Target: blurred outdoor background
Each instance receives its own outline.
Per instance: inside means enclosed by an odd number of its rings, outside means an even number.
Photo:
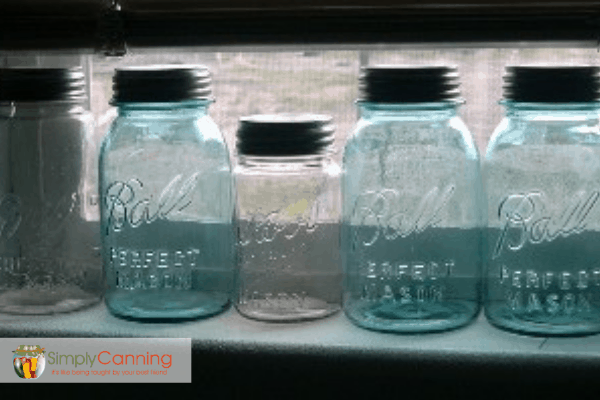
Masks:
[[[102,136],[114,114],[109,105],[112,94],[112,75],[115,67],[127,65],[176,64],[202,64],[208,66],[213,75],[213,92],[217,102],[210,107],[210,113],[226,137],[230,150],[234,151],[235,137],[239,117],[257,113],[306,112],[332,115],[337,126],[336,139],[336,158],[341,157],[341,150],[358,117],[355,101],[358,93],[358,74],[361,66],[384,64],[406,64],[415,65],[440,64],[457,66],[460,75],[461,95],[465,102],[460,109],[460,114],[473,135],[482,155],[494,129],[502,118],[503,111],[498,102],[502,97],[502,78],[505,66],[521,64],[599,64],[600,54],[596,49],[549,48],[539,49],[468,48],[464,49],[447,48],[422,50],[348,51],[240,52],[205,52],[186,49],[179,51],[154,49],[138,53],[132,51],[122,59],[93,56],[91,62],[91,107],[99,123],[98,136]]]
[[[464,101],[460,114],[473,135],[482,156],[491,135],[502,118],[503,111],[498,102],[502,99],[503,74],[506,65],[539,64],[572,64],[599,65],[600,55],[597,48],[521,48],[516,43],[514,48],[445,47],[421,49],[374,45],[361,50],[324,50],[312,47],[303,48],[299,46],[258,52],[252,50],[220,52],[199,48],[129,50],[125,57],[115,58],[93,55],[50,53],[0,53],[0,66],[34,66],[57,67],[82,65],[87,73],[90,95],[88,105],[96,118],[95,132],[89,143],[86,172],[90,187],[95,187],[97,180],[97,155],[100,144],[117,112],[109,103],[112,93],[112,76],[115,68],[122,66],[162,64],[204,64],[212,71],[213,91],[216,101],[210,108],[210,113],[224,135],[233,157],[235,153],[235,134],[240,116],[262,113],[315,113],[332,115],[336,125],[335,160],[341,161],[343,147],[359,116],[355,103],[358,93],[358,77],[361,66],[384,64],[435,65],[453,65],[459,69],[461,95]]]

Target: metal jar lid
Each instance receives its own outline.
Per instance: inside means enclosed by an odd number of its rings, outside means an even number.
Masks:
[[[116,69],[113,78],[113,97],[110,104],[115,104],[131,102],[177,102],[193,100],[211,100],[211,75],[207,67],[199,65],[154,65],[141,67],[126,67]]]
[[[240,118],[240,124],[237,134],[237,150],[239,155],[262,156],[296,156],[324,154],[328,153],[333,142],[335,129],[330,116],[309,114],[275,114],[273,115],[255,115]]]
[[[0,68],[0,101],[21,101],[28,102],[51,101],[81,101],[86,98],[85,83],[85,76],[81,67],[73,67],[71,68]]]
[[[505,100],[517,102],[563,103],[576,102],[597,102],[600,97],[600,67],[588,66],[511,66],[506,68],[504,91]]]
[[[359,79],[360,101],[382,103],[414,103],[456,101],[459,95],[458,86],[458,74],[456,68],[447,66],[413,66],[391,65],[382,65],[362,68]]]

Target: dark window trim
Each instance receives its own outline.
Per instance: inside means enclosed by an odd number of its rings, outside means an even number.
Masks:
[[[564,1],[523,2],[468,0],[458,2],[447,0],[404,0],[400,1],[380,0],[325,0],[280,1],[216,0],[195,1],[189,0],[121,0],[120,11],[110,11],[111,0],[65,0],[57,3],[39,0],[9,0],[0,3],[0,50],[65,49],[99,49],[122,42],[131,47],[227,46],[246,45],[331,44],[348,45],[377,43],[430,43],[588,41],[598,41],[600,37],[600,1],[580,1],[571,3]]]

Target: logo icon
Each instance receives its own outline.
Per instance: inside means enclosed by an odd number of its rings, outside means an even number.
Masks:
[[[38,345],[20,345],[14,352],[13,361],[13,366],[16,374],[23,379],[36,379],[41,376],[45,368],[45,348],[42,348]]]

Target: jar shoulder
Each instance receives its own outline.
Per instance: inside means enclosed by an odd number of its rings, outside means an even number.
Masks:
[[[479,155],[471,134],[460,117],[456,116],[451,118],[434,120],[420,119],[397,121],[399,120],[375,119],[360,119],[349,138],[344,149],[344,163],[355,157],[368,157],[372,154],[377,154],[383,151],[387,152],[394,151],[402,152],[410,149],[417,152],[421,150],[446,152],[455,156],[478,160]]]
[[[179,120],[157,118],[153,119],[133,118],[122,116],[117,116],[110,126],[104,138],[101,151],[104,153],[125,148],[164,147],[186,146],[193,150],[204,152],[212,157],[225,157],[229,159],[226,143],[219,128],[209,116],[197,118],[187,118]]]
[[[71,113],[67,112],[53,113],[35,113],[31,112],[25,113],[16,113],[12,115],[0,115],[0,123],[24,123],[24,124],[33,122],[37,123],[40,121],[44,121],[45,123],[64,124],[73,124],[90,125],[94,124],[94,117],[92,113],[88,111],[83,111]]]
[[[311,177],[322,177],[326,178],[337,179],[341,173],[341,169],[338,163],[331,159],[327,159],[316,162],[286,162],[282,160],[281,162],[253,163],[239,162],[235,168],[234,172],[238,179],[268,178],[271,179],[311,179]]]
[[[519,118],[504,117],[494,131],[487,148],[485,158],[488,162],[496,158],[499,153],[510,152],[523,152],[543,147],[565,153],[580,148],[597,148],[600,152],[600,122],[597,116],[592,117],[568,118]]]
[[[419,133],[420,121],[412,126],[403,124],[397,131],[385,132],[386,127],[375,126],[359,121],[353,136],[346,145],[343,157],[343,171],[342,180],[344,193],[350,197],[359,195],[364,192],[374,193],[389,189],[401,192],[406,197],[421,198],[431,191],[431,196],[438,190],[450,190],[475,198],[479,196],[480,178],[480,164],[478,152],[466,126],[458,118],[453,121],[447,120],[435,127],[425,125]]]

